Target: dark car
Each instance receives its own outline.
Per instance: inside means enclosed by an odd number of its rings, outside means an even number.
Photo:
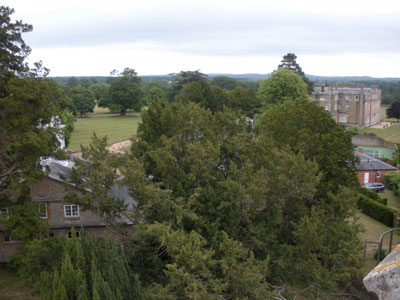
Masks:
[[[382,183],[376,182],[369,182],[371,183],[367,183],[363,185],[366,188],[373,191],[378,192],[384,192],[382,191],[386,188],[385,187]]]

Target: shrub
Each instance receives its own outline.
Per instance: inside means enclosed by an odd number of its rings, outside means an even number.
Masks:
[[[400,183],[400,172],[392,171],[393,172],[388,172],[384,174],[384,178],[386,183],[386,187],[389,189],[394,191],[396,195],[400,191],[398,190],[398,186]]]
[[[388,252],[386,250],[382,249],[381,248],[380,255],[380,261],[382,261],[388,254]],[[374,258],[377,259],[378,259],[378,250],[376,250],[374,254]]]
[[[367,197],[384,205],[387,205],[387,201],[389,201],[385,198],[382,198],[375,192],[363,187],[360,187],[359,192]]]
[[[386,206],[385,205],[373,200],[362,194],[360,194],[360,197],[358,202],[358,206],[361,211],[367,215],[379,221],[389,227],[393,227],[393,222],[394,216],[397,216],[398,214],[396,211]]]

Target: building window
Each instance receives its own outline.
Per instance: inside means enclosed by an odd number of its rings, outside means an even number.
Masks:
[[[349,110],[349,105],[347,103],[345,106],[346,111],[347,110]]]
[[[345,100],[350,100],[350,95],[345,95]]]
[[[338,104],[338,109],[341,110],[341,104]]]
[[[357,94],[355,97],[355,100],[359,100],[359,96]]]
[[[77,238],[80,239],[80,232],[78,231],[75,232]],[[68,234],[67,232],[68,238],[72,238],[72,232],[68,232]]]
[[[8,220],[9,218],[9,212],[8,208],[0,208],[0,221]]]
[[[329,104],[328,102],[325,106],[325,110],[327,111],[330,111],[331,107],[330,101]]]
[[[364,154],[365,154],[372,157],[377,158],[383,158],[383,153],[378,150],[374,150],[375,149],[371,150],[364,150]]]
[[[339,116],[339,122],[342,123],[347,123],[347,116]]]
[[[4,243],[16,243],[21,241],[15,240],[14,241],[10,235],[4,235],[3,238]]]
[[[378,178],[382,177],[381,176],[381,172],[379,171],[377,171],[376,176]]]
[[[47,211],[47,204],[44,202],[40,203],[38,203],[38,212],[41,219],[46,219],[48,218]]]
[[[54,232],[50,232],[46,235],[49,237],[54,237]]]
[[[79,217],[79,206],[77,205],[64,205],[64,216],[67,217]]]

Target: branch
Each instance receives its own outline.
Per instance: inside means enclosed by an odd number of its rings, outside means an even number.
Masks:
[[[18,163],[15,163],[10,169],[5,172],[0,174],[0,179],[5,177],[9,175],[18,167]]]

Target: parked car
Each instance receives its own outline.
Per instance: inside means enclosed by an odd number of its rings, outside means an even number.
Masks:
[[[366,188],[373,191],[378,192],[384,192],[382,191],[386,188],[385,187],[382,183],[376,182],[369,182],[371,183],[367,183],[363,185]]]

